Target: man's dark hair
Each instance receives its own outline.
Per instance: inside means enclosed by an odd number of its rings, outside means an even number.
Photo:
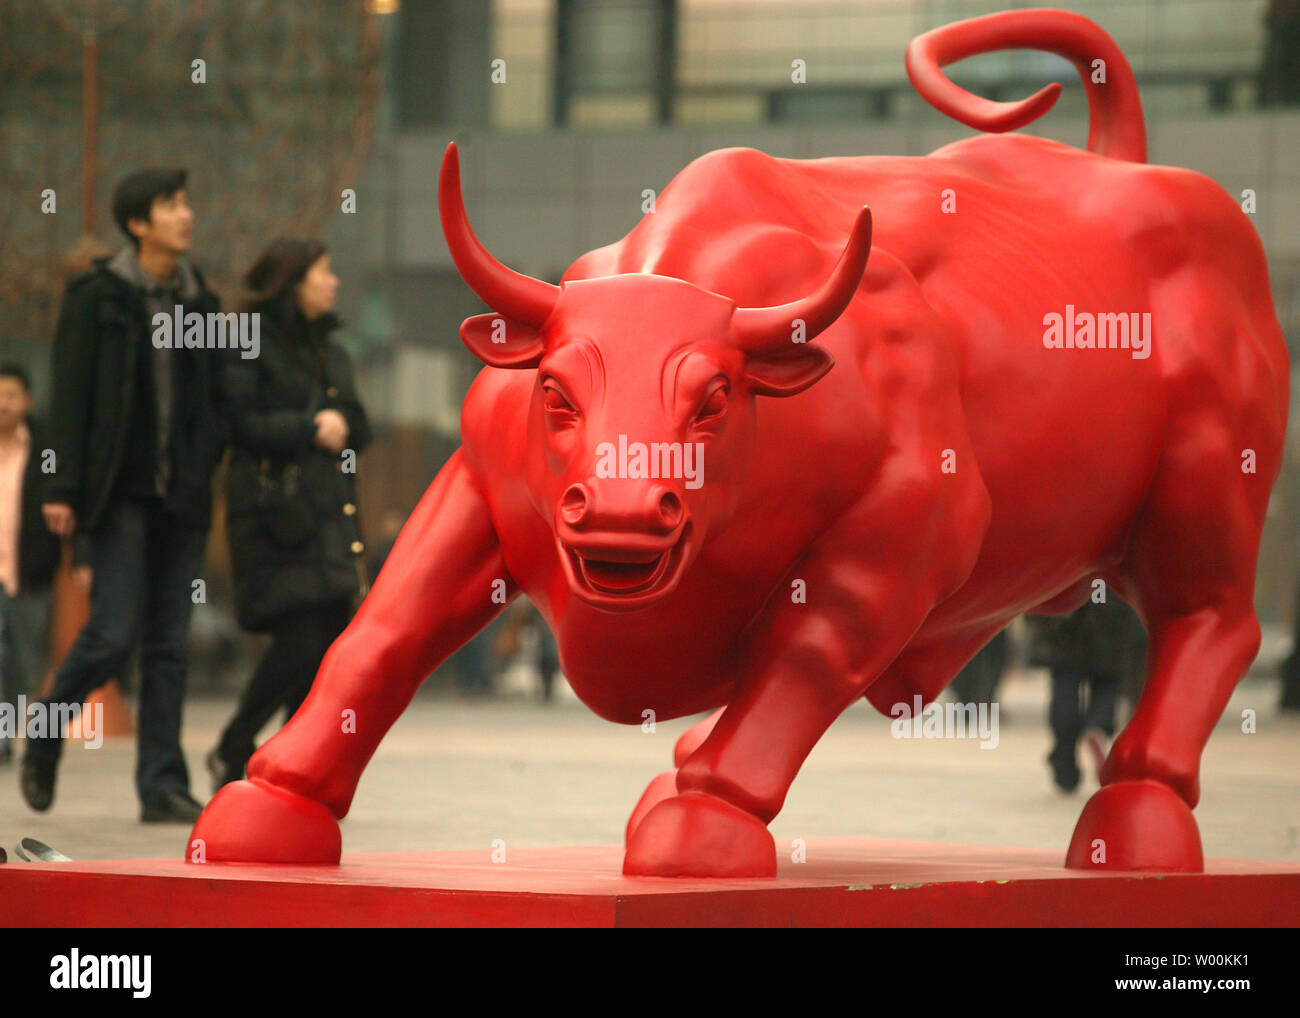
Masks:
[[[168,198],[186,186],[188,172],[184,169],[149,168],[131,173],[119,181],[114,190],[112,200],[112,211],[114,219],[122,231],[137,248],[140,241],[128,229],[128,221],[135,218],[151,221],[151,212],[154,201],[160,198]]]
[[[17,379],[29,394],[31,390],[30,379],[24,367],[15,362],[0,363],[0,378],[13,378]]]

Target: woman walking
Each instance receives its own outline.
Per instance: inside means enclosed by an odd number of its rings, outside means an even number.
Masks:
[[[251,359],[234,355],[225,367],[224,395],[230,419],[232,451],[227,478],[227,519],[237,618],[246,630],[271,633],[272,641],[245,688],[236,711],[207,760],[215,790],[243,776],[258,731],[281,708],[286,722],[306,697],[324,654],[350,620],[356,602],[368,588],[354,489],[356,456],[371,442],[371,430],[354,384],[349,356],[330,336],[340,323],[333,311],[338,287],[324,243],[310,238],[279,238],[261,254],[245,276],[246,297],[240,310],[260,314],[260,353]]]

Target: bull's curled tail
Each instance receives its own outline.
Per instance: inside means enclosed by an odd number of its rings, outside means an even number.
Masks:
[[[918,36],[908,47],[904,61],[912,84],[928,102],[942,112],[972,128],[997,133],[1018,129],[1042,116],[1053,106],[1062,89],[1059,83],[1048,85],[1032,96],[1017,102],[997,102],[977,96],[951,82],[940,69],[945,65],[980,53],[1019,48],[1048,51],[1071,61],[1078,70],[1088,95],[1090,112],[1089,151],[1117,159],[1146,162],[1146,131],[1137,85],[1130,66],[1117,44],[1097,24],[1079,15],[1050,9],[1029,9],[997,13],[947,25]]]

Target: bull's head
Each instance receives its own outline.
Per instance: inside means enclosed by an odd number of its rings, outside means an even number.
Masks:
[[[462,341],[488,366],[536,370],[527,441],[538,452],[529,458],[528,484],[533,504],[552,527],[569,586],[579,598],[604,610],[638,609],[671,593],[705,542],[733,516],[754,434],[754,395],[789,397],[811,386],[833,366],[833,357],[810,341],[845,310],[861,281],[870,248],[871,212],[861,209],[842,255],[825,283],[811,296],[775,307],[741,308],[729,299],[676,278],[640,272],[566,282],[558,286],[517,273],[496,261],[473,235],[463,207],[457,151],[453,143],[443,159],[439,190],[442,224],[452,257],[463,279],[495,312],[466,319],[461,328]]]

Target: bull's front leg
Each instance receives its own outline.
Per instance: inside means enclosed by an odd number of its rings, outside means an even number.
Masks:
[[[699,747],[712,731],[724,711],[719,709],[695,724],[679,737],[674,746],[672,769],[659,773],[649,784],[633,810],[625,829],[625,840],[630,839],[633,832],[647,813],[662,801],[677,794],[677,770]]]
[[[941,388],[922,406],[892,413],[903,441],[898,450],[879,464],[861,503],[830,528],[774,592],[762,615],[750,628],[740,652],[734,695],[703,741],[677,769],[676,794],[661,800],[630,823],[623,871],[628,875],[767,876],[776,874],[775,844],[765,826],[776,816],[803,761],[832,722],[865,692],[907,645],[933,608],[967,581],[991,517],[990,500],[971,449],[955,390]],[[955,451],[958,470],[948,474],[940,465]],[[794,579],[802,579],[803,599],[791,597]]]
[[[248,765],[248,780],[229,783],[211,801],[195,825],[186,856],[192,861],[246,861],[337,864],[342,849],[337,820],[346,815],[362,772],[387,731],[405,709],[424,679],[451,653],[487,624],[518,592],[505,567],[485,503],[458,451],[434,480],[405,525],[375,583],[355,617],[325,655],[309,695],[289,723],[258,750]],[[495,581],[505,582],[505,597],[492,597]]]
[[[623,868],[628,875],[685,876],[770,876],[776,873],[775,845],[766,825],[776,816],[804,759],[835,718],[861,697],[870,683],[904,647],[934,603],[934,589],[922,579],[916,560],[893,567],[868,566],[830,553],[804,563],[790,575],[806,582],[807,603],[795,603],[780,589],[743,651],[736,694],[702,743],[678,768],[675,793],[633,820]]]

